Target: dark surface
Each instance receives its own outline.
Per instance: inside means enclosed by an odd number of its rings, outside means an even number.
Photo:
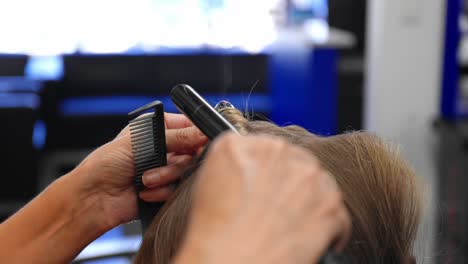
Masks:
[[[466,190],[468,183],[468,122],[443,122],[439,121],[435,126],[439,136],[439,141],[437,153],[437,158],[439,197],[438,211],[436,211],[438,232],[437,241],[436,263],[450,263],[455,264],[468,263],[468,210],[468,196]]]
[[[0,200],[28,199],[34,196],[37,188],[37,153],[34,148],[32,142],[33,127],[36,120],[36,114],[32,109],[24,108],[0,108],[0,119],[2,122],[2,129],[0,129],[0,157],[2,170],[1,171]]]
[[[27,62],[28,58],[26,55],[12,55],[0,54],[0,76],[22,76],[24,73],[25,66]]]
[[[338,132],[343,132],[351,130],[358,130],[363,129],[363,117],[364,109],[363,105],[364,99],[364,81],[365,77],[364,66],[364,56],[366,44],[366,30],[367,4],[367,0],[329,0],[329,24],[333,27],[348,31],[356,37],[357,43],[353,48],[340,51],[340,57],[338,73]]]
[[[259,92],[267,91],[267,57],[262,55],[255,56],[249,55],[210,55],[197,54],[193,55],[159,55],[155,56],[147,55],[132,56],[122,55],[64,56],[64,85],[69,96],[80,95],[145,93],[153,95],[158,94],[169,94],[171,88],[180,83],[187,83],[205,93],[213,92],[220,93],[237,92],[242,89],[248,89],[258,81],[255,90]]]
[[[248,94],[252,86],[256,83],[254,92],[259,93],[268,91],[268,58],[263,55],[250,56],[246,55],[160,55],[156,56],[144,55],[133,56],[127,55],[64,56],[64,79],[59,81],[46,82],[42,92],[43,105],[41,111],[41,116],[44,120],[48,129],[46,144],[46,150],[61,149],[89,148],[98,146],[112,139],[128,121],[127,114],[103,115],[85,115],[63,116],[60,112],[60,103],[69,98],[100,96],[109,96],[168,95],[173,86],[180,83],[189,83],[201,93],[239,93]]]
[[[357,45],[353,49],[353,51],[357,51],[362,54],[365,49],[366,28],[367,0],[329,0],[329,17],[328,17],[330,26],[341,29],[351,32],[356,36],[357,40]]]
[[[337,104],[338,108],[338,133],[342,133],[348,131],[359,130],[363,130],[364,100],[364,83],[363,62],[358,58],[356,63],[357,69],[352,69],[345,67],[341,67],[338,71],[338,79],[337,83],[338,87],[338,102]],[[344,61],[350,58],[353,59],[353,56],[342,55],[339,61]]]

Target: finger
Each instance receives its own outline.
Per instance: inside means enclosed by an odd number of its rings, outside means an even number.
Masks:
[[[156,187],[158,188],[146,189],[144,190],[139,193],[139,197],[143,200],[149,202],[160,202],[165,201],[169,199],[173,193],[175,189],[173,185],[165,185],[167,186]]]
[[[169,162],[170,164],[166,166],[157,168],[147,171],[143,175],[143,182],[145,186],[149,188],[159,186],[166,185],[173,182],[178,179],[181,174],[187,167],[192,162],[192,156],[188,155],[182,155],[180,156],[175,156],[171,158]]]
[[[117,139],[118,139],[127,135],[130,135],[130,128],[128,124],[124,129],[121,130],[119,134],[114,138]]]
[[[177,129],[170,129],[166,130],[166,142],[167,152],[175,152],[188,154],[189,153],[193,153],[200,147],[206,144],[208,139],[197,127],[192,126],[187,128]]]
[[[185,116],[183,114],[165,113],[164,116],[165,123],[166,129],[176,129],[185,128],[189,127],[193,125],[189,119]]]
[[[332,246],[335,251],[340,252],[344,249],[351,235],[351,220],[346,208],[343,203],[341,194],[337,192],[324,195],[324,204],[325,206],[319,209],[321,217],[317,218],[323,220],[317,226],[323,225],[319,233],[322,232],[320,236],[323,240],[322,247],[328,247],[321,250],[323,251],[331,246]]]
[[[348,211],[344,208],[343,208],[338,216],[340,225],[342,229],[341,231],[341,235],[339,237],[335,246],[335,250],[338,252],[342,252],[344,249],[351,236],[352,229],[352,225],[351,218],[349,215]]]

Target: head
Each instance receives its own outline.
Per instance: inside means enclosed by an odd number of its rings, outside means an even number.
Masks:
[[[362,132],[356,132],[330,137],[319,137],[298,126],[279,127],[271,123],[262,121],[248,121],[237,109],[227,108],[220,112],[243,134],[267,134],[280,137],[311,152],[334,177],[343,194],[345,204],[350,213],[353,224],[352,236],[345,250],[352,263],[411,263],[413,246],[420,218],[420,193],[415,173],[399,155],[395,149],[376,136]],[[194,164],[193,168],[184,175],[175,193],[155,218],[146,233],[134,263],[153,263],[162,264],[169,263],[183,241],[191,208],[192,186],[196,178],[195,172],[198,164]]]

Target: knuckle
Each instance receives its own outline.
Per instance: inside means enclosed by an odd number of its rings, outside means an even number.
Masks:
[[[322,171],[320,167],[314,164],[311,164],[305,161],[301,160],[298,160],[294,163],[296,163],[295,168],[295,170],[303,172],[303,173],[299,174],[305,179],[306,179],[306,183],[312,188],[316,188],[317,185],[320,181],[321,171]]]
[[[277,137],[272,137],[270,138],[269,138],[276,148],[281,150],[284,149],[289,149],[291,148],[291,144],[290,146],[285,139]]]
[[[182,129],[178,129],[180,130],[176,130],[175,137],[177,141],[185,145],[185,144],[189,144],[189,138],[187,134],[186,130]]]
[[[184,164],[189,162],[192,161],[192,156],[186,155],[182,156],[181,156],[177,162],[177,164]]]
[[[342,196],[340,192],[338,191],[333,191],[326,196],[326,212],[327,210],[328,214],[335,215],[340,214],[340,212],[344,209],[344,205]]]
[[[237,136],[235,134],[231,133],[224,133],[213,141],[211,147],[211,152],[217,152],[221,150],[232,148],[237,140]]]

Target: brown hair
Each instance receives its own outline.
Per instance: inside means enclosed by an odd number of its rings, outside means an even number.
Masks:
[[[221,112],[242,134],[251,133],[262,133],[281,137],[310,151],[321,161],[322,166],[331,172],[342,191],[344,201],[350,213],[353,224],[352,236],[345,250],[352,263],[401,263],[414,262],[412,255],[413,246],[420,218],[420,192],[415,173],[399,155],[396,149],[370,133],[358,132],[323,138],[313,135],[303,128],[296,126],[279,127],[271,123],[262,121],[248,121],[236,109],[226,109]],[[182,180],[174,195],[165,205],[155,218],[144,237],[142,245],[135,259],[135,263],[151,263],[164,264],[169,263],[181,244],[184,237],[191,204],[191,188],[196,177],[185,176]],[[198,163],[187,173],[192,175]]]

